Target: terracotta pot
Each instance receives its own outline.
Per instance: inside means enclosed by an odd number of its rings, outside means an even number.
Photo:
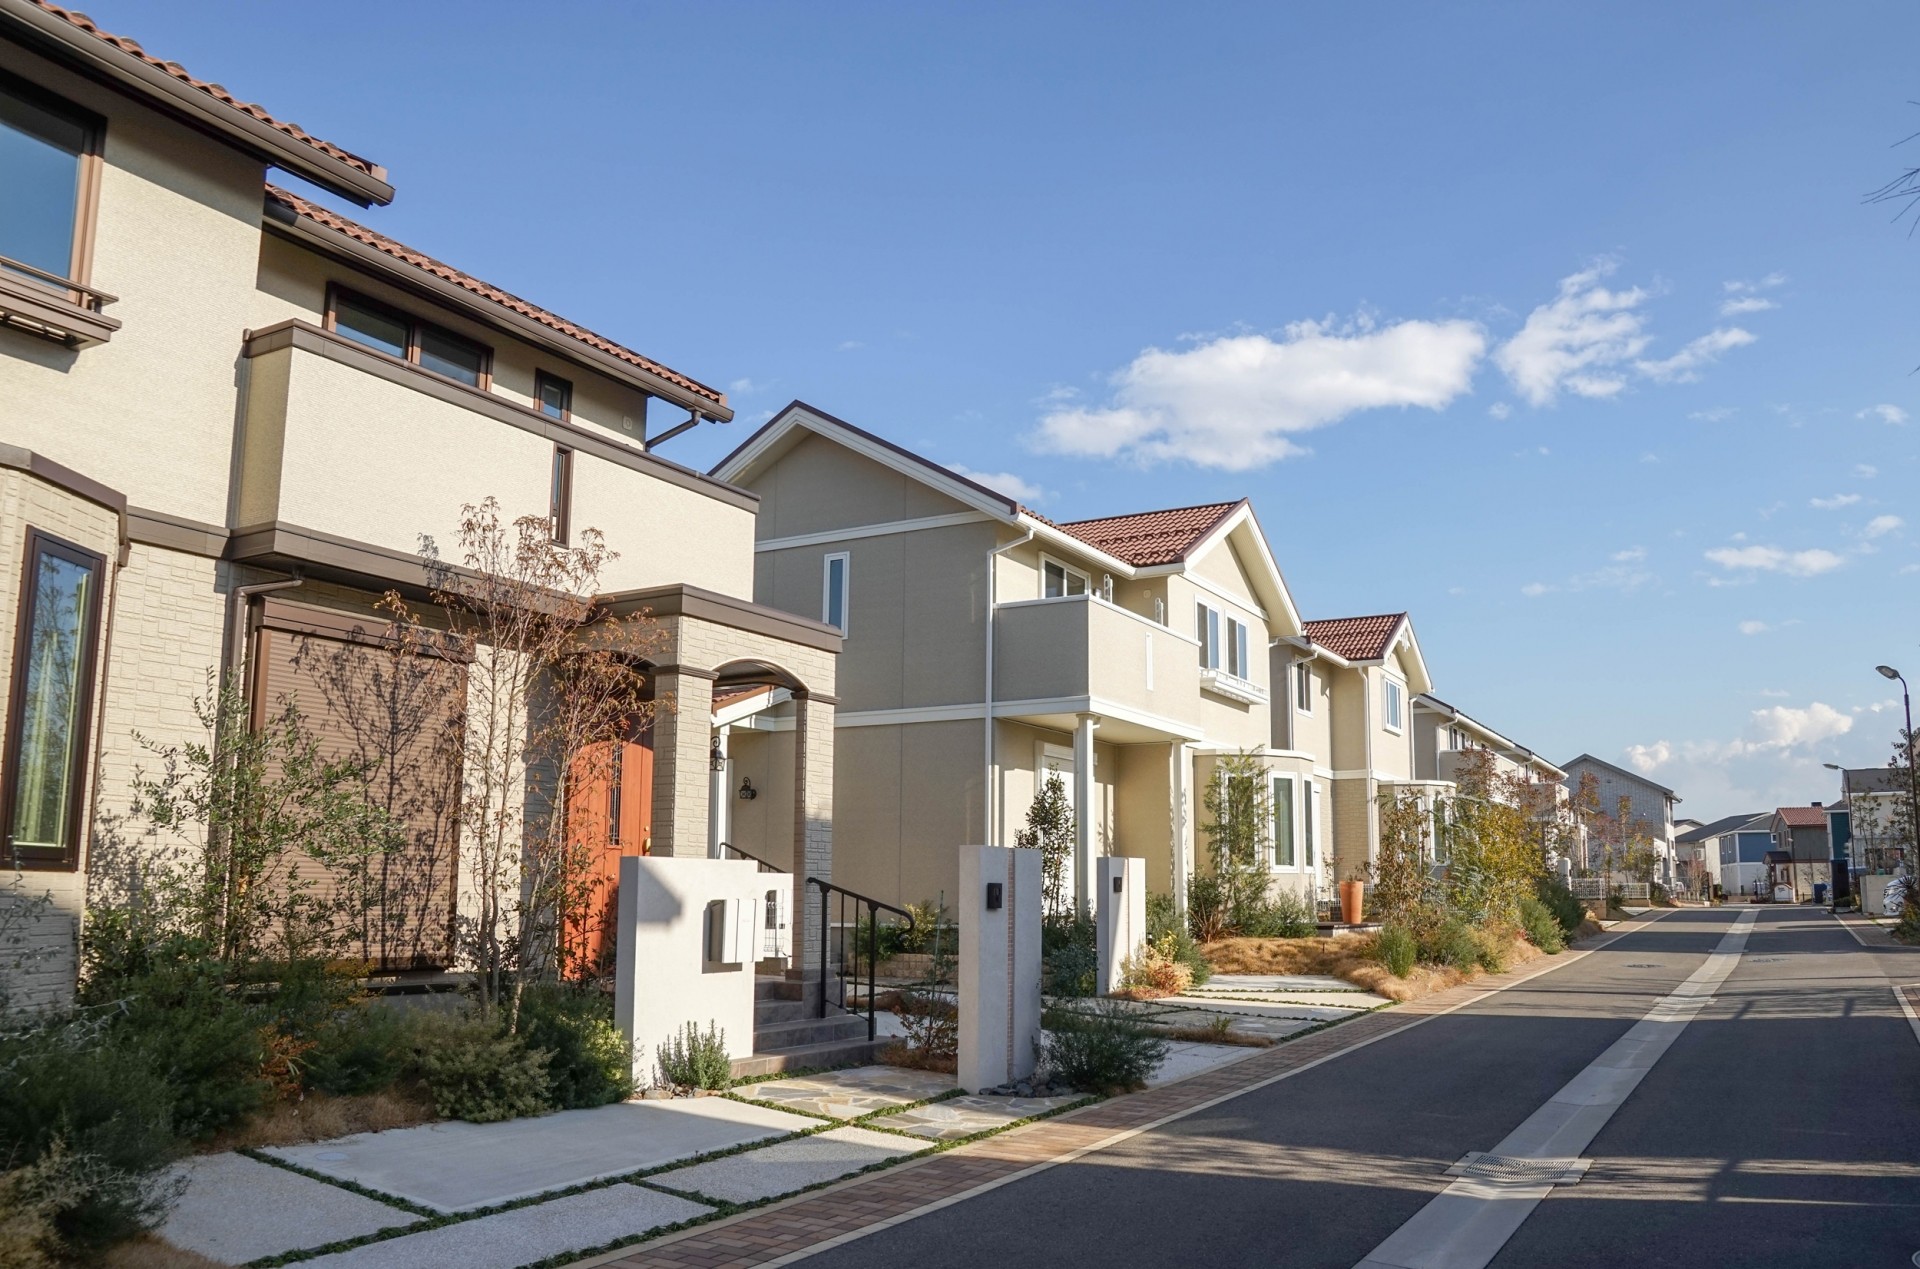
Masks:
[[[1364,882],[1357,880],[1340,882],[1338,887],[1343,920],[1346,924],[1355,925],[1362,923],[1364,912],[1363,902],[1364,890]]]

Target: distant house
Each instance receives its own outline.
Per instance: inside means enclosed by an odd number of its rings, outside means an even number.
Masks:
[[[1891,874],[1899,867],[1904,854],[1911,849],[1910,815],[1901,815],[1902,803],[1913,795],[1900,770],[1884,767],[1851,769],[1842,771],[1844,826],[1833,825],[1840,834],[1833,839],[1835,857],[1848,857],[1854,873]]]
[[[1676,845],[1684,853],[1691,849],[1698,852],[1709,880],[1729,895],[1758,893],[1765,880],[1765,853],[1772,846],[1771,815],[1765,812],[1750,812],[1725,817],[1677,834]]]
[[[1779,807],[1773,814],[1770,829],[1773,841],[1767,857],[1772,872],[1771,883],[1792,885],[1795,902],[1812,898],[1814,885],[1831,882],[1831,850],[1827,812],[1822,803],[1816,802],[1806,806]]]
[[[1596,779],[1599,798],[1599,811],[1615,816],[1621,797],[1628,800],[1627,815],[1632,829],[1652,840],[1659,859],[1655,872],[1656,879],[1668,885],[1673,884],[1674,808],[1682,799],[1673,790],[1638,773],[1584,753],[1560,766],[1566,773],[1565,783],[1571,793],[1577,794],[1584,776],[1591,774]]]

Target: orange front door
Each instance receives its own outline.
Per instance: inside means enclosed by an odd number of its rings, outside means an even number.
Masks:
[[[569,787],[569,843],[583,858],[578,887],[567,906],[564,963],[569,976],[584,977],[612,972],[616,933],[619,860],[624,856],[649,854],[652,804],[653,751],[650,727],[641,726],[626,740],[595,747],[579,757]]]

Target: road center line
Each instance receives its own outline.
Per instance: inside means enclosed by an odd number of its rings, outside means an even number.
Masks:
[[[1355,1269],[1484,1269],[1554,1187],[1540,1176],[1576,1172],[1583,1166],[1579,1156],[1735,968],[1759,911],[1744,911],[1695,973],[1658,1002],[1630,1029],[1490,1151],[1495,1166],[1479,1167],[1451,1184],[1363,1259]]]

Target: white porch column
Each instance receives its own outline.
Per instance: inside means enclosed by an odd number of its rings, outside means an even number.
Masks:
[[[1100,719],[1091,713],[1081,713],[1078,717],[1074,740],[1075,878],[1076,915],[1085,918],[1092,914],[1094,853],[1094,732]]]
[[[723,725],[714,731],[712,755],[718,755],[719,761],[716,765],[710,755],[709,794],[709,858],[724,858],[723,845],[731,843],[731,815],[729,742],[730,728]]]
[[[1194,850],[1194,819],[1192,811],[1192,747],[1184,742],[1176,742],[1171,747],[1173,769],[1171,773],[1172,831],[1171,849],[1172,869],[1171,889],[1177,912],[1184,918],[1188,909],[1188,884],[1193,872]]]

